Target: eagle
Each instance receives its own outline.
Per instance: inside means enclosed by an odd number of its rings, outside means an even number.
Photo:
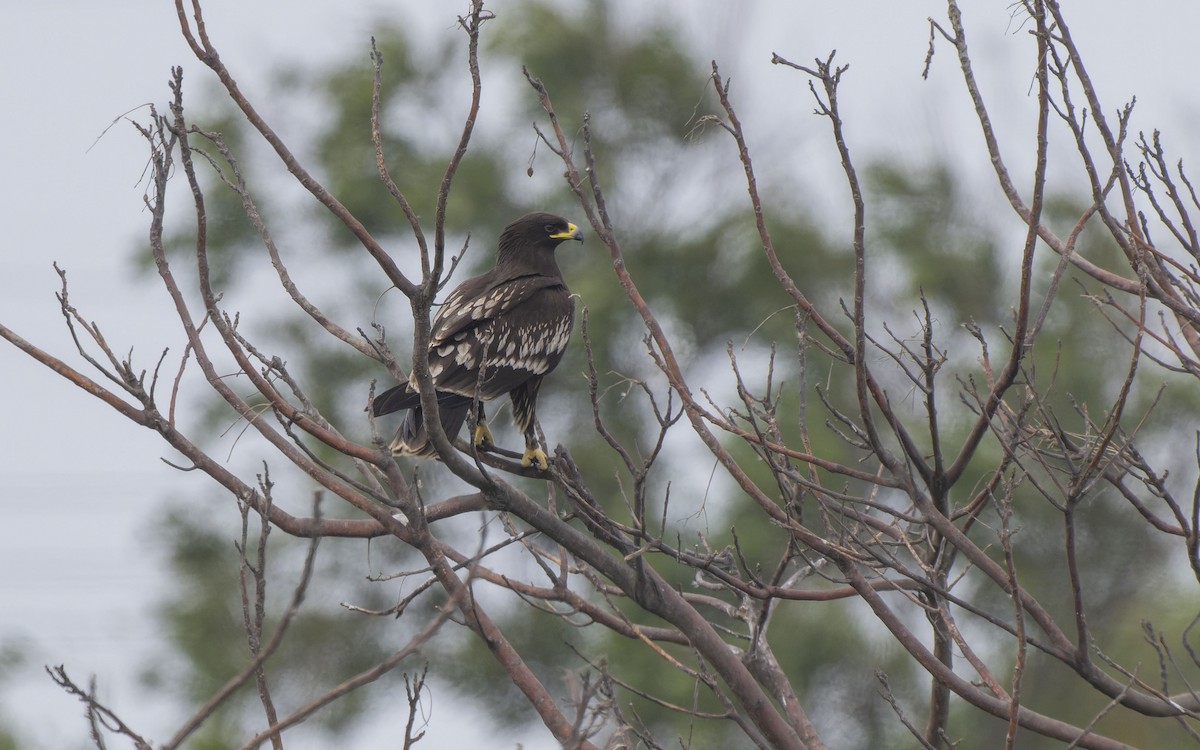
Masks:
[[[525,447],[520,465],[545,470],[549,462],[536,437],[536,402],[541,381],[560,363],[573,329],[574,305],[557,263],[554,250],[566,240],[584,241],[578,226],[557,215],[541,212],[523,216],[510,223],[500,234],[495,267],[483,274],[466,280],[451,292],[432,320],[428,360],[443,429],[451,441],[457,436],[473,405],[478,410],[473,442],[478,449],[495,445],[482,404],[506,394],[510,396],[514,421],[524,435]],[[408,410],[390,446],[393,455],[428,457],[437,456],[426,430],[415,377],[380,393],[372,402],[375,416]]]

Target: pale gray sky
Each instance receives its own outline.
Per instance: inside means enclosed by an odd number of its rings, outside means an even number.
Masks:
[[[124,121],[99,137],[119,116],[148,102],[165,103],[169,66],[184,64],[193,97],[201,90],[202,66],[190,59],[169,3],[159,0],[51,0],[35,3],[5,2],[0,25],[0,97],[5,113],[0,140],[0,320],[36,344],[78,365],[54,298],[59,283],[50,263],[56,261],[70,273],[73,302],[100,325],[120,352],[132,347],[146,360],[179,337],[159,285],[131,271],[130,254],[145,235],[147,217],[141,206],[145,146]],[[166,453],[156,439],[4,344],[0,345],[0,644],[28,651],[27,665],[0,684],[0,709],[39,747],[81,746],[87,732],[77,705],[47,680],[40,665],[65,663],[78,679],[97,672],[102,694],[134,725],[161,740],[179,716],[138,688],[135,671],[154,641],[150,605],[167,584],[158,572],[157,550],[145,540],[149,517],[203,488],[204,477],[174,473],[157,459]],[[856,154],[887,152],[918,165],[934,154],[954,160],[976,157],[964,167],[985,195],[992,188],[948,46],[941,45],[931,82],[919,80],[928,36],[927,16],[943,16],[945,4],[934,2],[707,2],[662,3],[676,15],[702,59],[717,58],[734,84],[753,149],[791,145],[792,159],[773,168],[803,171],[837,186],[824,123],[814,124],[805,82],[799,75],[767,64],[772,51],[805,63],[835,47],[840,61],[851,64],[841,104]],[[1125,1],[1066,2],[1075,21],[1073,29],[1111,110],[1138,94],[1135,128],[1162,128],[1172,148],[1192,164],[1200,154],[1196,125],[1200,110],[1199,3],[1148,0],[1132,11]],[[312,62],[363,54],[375,18],[402,18],[430,34],[455,34],[452,9],[440,2],[274,3],[207,1],[210,32],[252,98],[269,70],[290,61]],[[1027,143],[1031,111],[1025,32],[1008,23],[1009,2],[966,3],[972,44],[1006,147]],[[430,744],[497,745],[485,725],[474,738],[452,734],[476,723],[457,721],[449,699],[435,700]],[[545,746],[546,737],[515,737],[529,748]],[[1029,158],[1014,162],[1018,175],[1029,172]],[[627,22],[645,12],[628,3]]]

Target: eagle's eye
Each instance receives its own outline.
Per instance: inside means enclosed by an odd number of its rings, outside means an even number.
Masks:
[[[554,234],[558,232],[558,230],[556,226],[552,224],[548,224],[544,226],[544,228],[548,234]]]

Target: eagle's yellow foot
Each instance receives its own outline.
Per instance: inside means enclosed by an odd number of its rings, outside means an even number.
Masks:
[[[545,471],[548,467],[548,460],[546,454],[538,446],[528,446],[525,450],[521,460],[521,466],[528,467],[535,465],[540,470]]]
[[[476,448],[483,449],[491,447],[495,445],[493,436],[485,422],[481,421],[476,426],[474,433],[474,444]]]

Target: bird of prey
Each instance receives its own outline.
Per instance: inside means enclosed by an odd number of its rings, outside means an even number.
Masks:
[[[483,403],[508,394],[512,402],[514,422],[524,434],[525,444],[521,465],[545,470],[549,462],[536,437],[535,408],[541,380],[557,366],[563,355],[573,329],[574,305],[555,259],[555,248],[566,240],[583,241],[581,230],[565,219],[549,213],[531,213],[512,222],[500,234],[495,268],[464,282],[452,291],[433,318],[428,360],[436,393],[442,428],[453,441],[474,403],[478,411],[473,444],[481,449],[495,443],[486,422]],[[372,403],[375,416],[407,409],[404,420],[390,446],[394,455],[431,457],[437,455],[426,431],[415,376],[379,394]]]

